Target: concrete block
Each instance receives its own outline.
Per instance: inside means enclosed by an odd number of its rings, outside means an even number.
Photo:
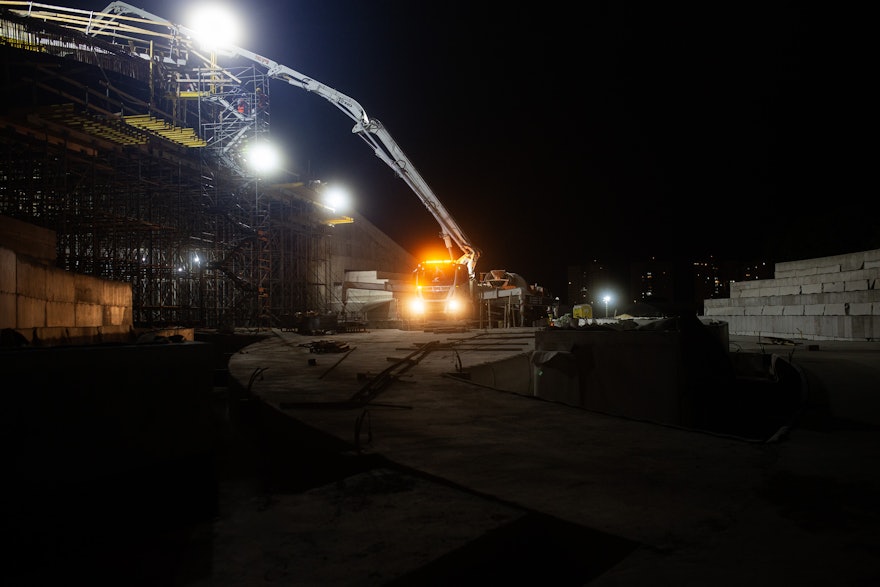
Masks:
[[[666,331],[644,331],[624,333],[600,332],[548,332],[536,335],[536,350],[531,361],[543,374],[535,379],[534,395],[547,399],[600,411],[634,418],[673,424],[684,424],[687,417],[682,400],[687,371],[682,355],[691,350],[683,348],[682,333]],[[696,363],[688,362],[688,366],[693,367]]]
[[[741,281],[735,282],[731,284],[731,290],[739,292],[747,290],[758,289],[761,287],[761,281],[768,281],[766,280],[752,280],[748,281]]]
[[[852,318],[850,335],[853,340],[873,340],[880,336],[880,331],[876,330],[873,320],[868,316],[857,316]]]
[[[78,303],[95,304],[100,304],[103,292],[103,280],[86,275],[75,274],[75,300]]]
[[[65,302],[74,302],[76,293],[75,286],[75,278],[73,274],[64,270],[54,269],[49,269],[46,273],[46,292],[48,301]]]
[[[11,293],[16,293],[16,258],[15,254],[12,250],[4,248],[0,248],[0,292]]]
[[[843,281],[836,281],[834,282],[827,282],[823,283],[822,291],[826,293],[837,292],[842,292],[845,290]]]
[[[775,332],[772,328],[770,318],[761,316],[755,316],[749,323],[749,329],[757,335]]]
[[[7,292],[0,292],[0,328],[15,328],[17,324],[16,303],[16,294]]]
[[[756,298],[761,297],[764,295],[760,289],[755,288],[753,289],[746,289],[740,290],[739,294],[739,298]]]
[[[858,253],[854,253],[846,256],[844,262],[844,267],[857,269],[860,268],[868,268],[873,264],[876,268],[876,264],[880,261],[880,249],[875,249]]]
[[[67,342],[67,332],[66,328],[58,327],[45,327],[40,329],[35,333],[42,346],[55,345],[63,344]]]
[[[802,282],[803,278],[801,277],[789,277],[787,278],[777,278],[766,280],[759,280],[758,283],[760,283],[765,287],[775,287],[775,288],[788,286],[796,284],[798,285]]]
[[[16,328],[20,329],[45,327],[46,323],[46,303],[45,299],[26,296],[21,294],[17,294],[16,299]]]
[[[823,333],[823,329],[826,317],[822,316],[810,316],[797,320],[790,325],[790,330],[795,333],[800,333],[802,338],[806,338],[811,340],[820,339]]]
[[[844,303],[835,303],[833,304],[825,304],[824,315],[837,316],[843,316],[847,315],[847,308],[848,304]]]
[[[788,277],[801,278],[809,276],[815,276],[817,273],[817,267],[805,267],[797,269],[791,272],[793,274],[786,276]]]
[[[804,305],[821,303],[825,303],[825,296],[820,292],[804,293],[798,296],[789,296],[784,300],[789,304],[797,304]]]
[[[832,264],[821,266],[816,267],[816,274],[820,275],[827,274],[840,273],[843,269],[843,265],[839,264]]]
[[[849,338],[851,334],[851,322],[848,317],[837,315],[827,315],[822,317],[821,321],[823,325],[822,332],[826,332],[830,333],[834,340],[845,340]]]
[[[26,260],[19,256],[16,256],[16,293],[29,297],[46,300],[46,267],[42,265]]]
[[[46,301],[46,327],[67,327],[75,324],[75,304],[71,302]]]
[[[824,279],[824,277],[820,275],[813,275],[804,277],[796,279],[796,283],[802,284],[800,286],[816,284],[817,283],[821,283]]]
[[[803,315],[808,316],[820,316],[825,315],[826,305],[822,304],[812,305],[804,306],[803,311]]]
[[[870,303],[852,303],[848,305],[847,311],[846,313],[851,316],[867,316],[871,315],[874,309],[874,304]]]
[[[848,292],[857,291],[866,291],[870,289],[870,282],[866,279],[857,280],[849,281],[844,282],[844,291]]]
[[[533,395],[532,381],[533,377],[529,354],[524,353],[495,363],[486,363],[463,367],[463,372],[468,374],[468,381],[474,384],[525,395]]]
[[[125,306],[103,306],[103,315],[102,324],[105,326],[121,326],[125,324]]]
[[[822,283],[817,281],[813,283],[806,283],[801,286],[801,294],[807,294],[822,293]]]
[[[718,298],[716,299],[710,299],[704,300],[704,306],[716,308],[725,308],[734,307],[740,305],[737,300],[733,300],[729,298]]]
[[[763,314],[763,306],[745,306],[744,309],[744,315],[749,316],[759,316]]]
[[[785,308],[785,306],[779,305],[765,305],[762,309],[762,315],[769,316],[782,315]]]
[[[781,315],[776,316],[767,316],[762,323],[762,334],[772,336],[777,336],[785,338],[789,338],[792,336],[790,326],[792,317]]]
[[[880,271],[873,269],[859,269],[857,270],[847,271],[840,274],[844,281],[849,281],[868,280],[875,279],[880,276]]]
[[[780,315],[791,316],[801,316],[805,315],[806,311],[806,306],[802,305],[791,305],[787,306],[784,306],[783,311]]]
[[[704,316],[719,317],[725,316],[727,317],[734,316],[741,316],[745,315],[745,307],[741,306],[736,307],[721,307],[717,308],[711,307],[704,307]]]
[[[826,270],[835,266],[839,266],[841,271],[853,270],[865,267],[867,263],[880,261],[880,249],[871,250],[819,258],[777,263],[775,269],[777,274],[792,271],[809,267],[814,267],[818,270]]]
[[[800,283],[796,285],[790,285],[784,286],[777,288],[777,291],[770,295],[781,295],[785,296],[794,295],[801,295],[801,288]]]
[[[112,305],[121,306],[130,305],[132,300],[131,284],[122,282],[103,280],[103,292],[102,303]]]
[[[81,327],[97,327],[102,325],[103,317],[103,307],[97,304],[75,303],[75,319],[74,326]]]
[[[873,289],[860,291],[829,294],[828,301],[832,303],[843,303],[847,302],[852,303],[880,303],[880,290]]]

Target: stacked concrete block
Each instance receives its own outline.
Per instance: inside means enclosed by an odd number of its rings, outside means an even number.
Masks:
[[[705,317],[727,322],[731,334],[754,336],[768,336],[794,339],[871,341],[880,340],[880,249],[815,259],[778,263],[775,268],[774,279],[731,283],[731,298],[704,300]]]
[[[108,342],[125,342],[132,336],[132,294],[130,284],[105,280],[91,276],[74,274],[49,265],[45,261],[16,253],[10,249],[0,248],[0,329],[13,329],[33,344],[45,345]]]
[[[76,298],[75,293],[75,276],[71,273],[63,271],[49,271],[47,275],[47,327],[52,328],[70,326],[74,325],[75,305]]]
[[[46,308],[47,304],[46,285],[46,267],[27,258],[16,256],[15,266],[16,270],[15,280],[16,284],[16,320],[15,327],[21,329],[46,327]]]
[[[16,322],[16,257],[14,251],[4,248],[0,248],[0,328],[12,327]]]

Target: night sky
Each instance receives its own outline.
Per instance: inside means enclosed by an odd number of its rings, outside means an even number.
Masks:
[[[531,4],[476,2],[421,2],[394,0],[263,1],[234,3],[247,36],[238,43],[354,98],[388,130],[482,254],[478,270],[506,269],[563,294],[567,267],[597,259],[613,267],[648,258],[785,261],[880,248],[877,194],[867,150],[859,142],[877,137],[869,128],[868,85],[872,81],[862,14],[821,11],[801,2],[701,3],[597,2],[549,6],[543,15]],[[412,192],[351,130],[352,121],[322,98],[275,81],[271,86],[273,139],[286,149],[286,167],[303,178],[344,184],[354,193],[356,210],[414,254],[426,245],[439,245],[438,225]],[[130,3],[184,25],[189,2],[145,1]],[[99,10],[107,4],[78,1],[57,4]]]

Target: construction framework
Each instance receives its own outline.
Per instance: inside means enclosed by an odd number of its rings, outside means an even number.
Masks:
[[[340,219],[320,203],[319,187],[296,177],[270,186],[247,166],[248,149],[270,135],[270,87],[266,74],[252,64],[219,66],[216,55],[200,51],[172,35],[159,18],[109,12],[98,13],[25,2],[0,2],[0,65],[6,89],[0,121],[0,213],[57,232],[57,265],[67,270],[132,283],[134,325],[149,327],[176,325],[222,328],[271,326],[306,312],[323,312],[331,306],[333,291],[329,270],[329,228]]]

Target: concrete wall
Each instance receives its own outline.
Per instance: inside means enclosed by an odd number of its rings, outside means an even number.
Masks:
[[[761,430],[749,430],[749,436],[767,436],[780,427],[780,419],[755,425],[755,415],[768,404],[767,396],[775,391],[765,392],[759,402],[737,387],[736,370],[729,357],[726,323],[704,325],[696,319],[655,320],[634,330],[616,330],[601,327],[582,329],[553,328],[535,331],[535,351],[514,356],[504,361],[469,368],[465,379],[472,383],[619,416],[671,425],[730,433],[741,433],[751,427]],[[751,414],[749,423],[742,410]]]
[[[727,322],[730,334],[753,336],[770,336],[794,339],[817,340],[880,341],[880,249],[863,252],[775,264],[774,279],[731,283],[731,298],[704,300],[704,317]]]
[[[552,331],[536,332],[535,377],[535,396],[606,413],[679,425],[691,425],[690,418],[681,399],[685,392],[685,373],[681,347],[681,334],[675,331],[658,332],[568,331]]]
[[[35,227],[5,218],[0,228],[4,233],[4,241],[26,250],[20,251],[0,246],[0,330],[13,330],[33,345],[42,345],[129,341],[132,334],[132,293],[130,284],[105,280],[90,276],[76,274],[54,267],[54,232],[35,230],[33,238],[15,237],[17,233],[26,233]],[[52,233],[52,247],[46,247],[45,232]],[[46,258],[50,250],[52,259]]]

